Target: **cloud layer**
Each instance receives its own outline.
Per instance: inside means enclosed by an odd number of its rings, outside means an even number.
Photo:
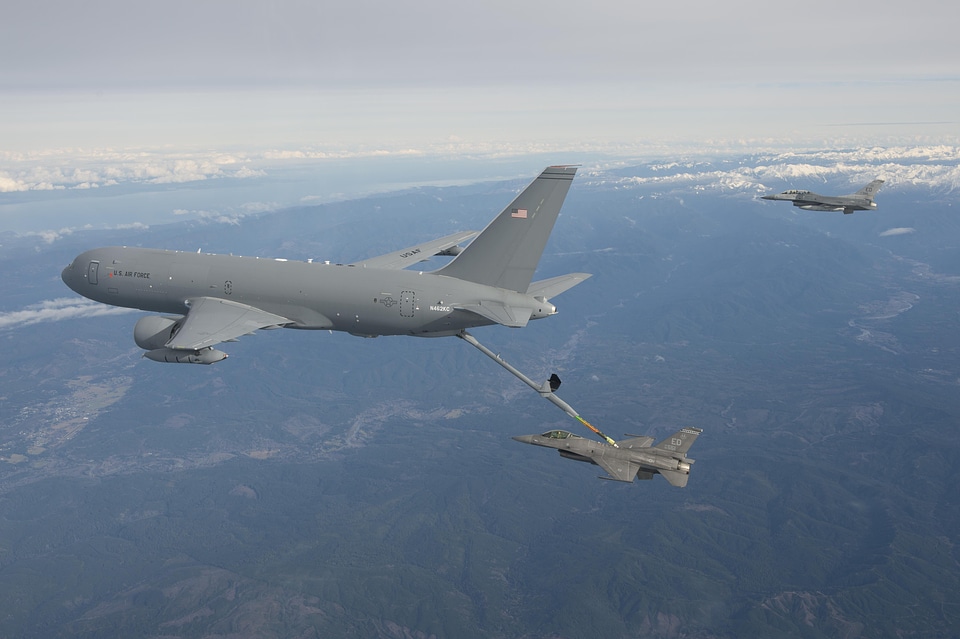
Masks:
[[[73,189],[80,190],[114,186],[125,183],[162,184],[182,183],[220,178],[250,178],[264,176],[264,171],[251,168],[246,164],[251,159],[241,155],[218,152],[192,153],[153,151],[125,152],[106,149],[62,149],[42,152],[0,152],[0,192],[48,191]]]
[[[66,320],[136,312],[136,309],[121,308],[109,306],[81,298],[57,298],[30,305],[21,310],[8,312],[0,312],[0,331],[12,330],[43,322],[50,322]]]

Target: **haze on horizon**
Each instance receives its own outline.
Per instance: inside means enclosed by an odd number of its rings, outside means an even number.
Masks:
[[[197,4],[178,0],[162,5],[97,0],[84,4],[48,0],[9,6],[0,27],[0,163],[16,155],[80,148],[318,148],[339,152],[494,152],[505,144],[507,154],[567,148],[622,150],[685,142],[711,146],[773,143],[814,145],[959,140],[960,70],[952,30],[960,8],[923,0],[908,11],[877,11],[854,2],[806,4],[801,14],[791,7],[747,0],[719,5],[700,0],[649,8],[605,0],[588,4],[564,1],[457,3],[423,0],[407,3],[343,3],[216,1]]]
[[[150,223],[183,215],[217,220],[227,207],[241,212],[355,196],[415,184],[526,177],[550,163],[595,163],[620,158],[673,159],[683,155],[900,146],[960,145],[960,63],[953,51],[951,27],[960,10],[925,0],[905,13],[875,11],[852,2],[807,4],[803,12],[750,0],[717,5],[700,0],[654,8],[599,2],[450,3],[428,0],[392,4],[228,1],[155,5],[98,0],[81,5],[58,0],[8,6],[0,30],[0,229],[57,237],[61,229]],[[222,182],[218,187],[171,194],[166,185],[206,181],[212,177],[261,178],[258,189]],[[140,186],[138,199],[119,185]],[[143,198],[144,185],[161,185]]]

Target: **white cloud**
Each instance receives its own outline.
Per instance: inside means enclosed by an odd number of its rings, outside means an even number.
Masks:
[[[7,174],[3,172],[0,172],[0,192],[19,192],[29,190],[29,187],[21,180],[12,178]]]
[[[233,177],[239,178],[243,178],[262,177],[266,175],[266,171],[260,170],[252,169],[246,166],[243,166],[238,170],[234,173]]]
[[[281,208],[281,204],[277,202],[261,202],[248,202],[243,204],[240,208],[245,215],[249,215],[261,213],[271,212]]]
[[[907,227],[899,227],[897,228],[892,228],[882,232],[878,235],[881,237],[895,236],[899,235],[910,234],[916,232],[915,228]]]
[[[45,243],[50,244],[64,237],[73,233],[73,229],[69,228],[62,228],[59,230],[43,230],[35,232],[28,232],[21,235],[29,237],[40,237]]]
[[[38,323],[128,313],[137,310],[109,306],[81,298],[58,298],[30,305],[21,310],[8,312],[0,312],[0,330],[13,330]]]

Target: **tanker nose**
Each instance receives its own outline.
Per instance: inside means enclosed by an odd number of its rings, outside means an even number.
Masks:
[[[61,278],[64,283],[72,290],[76,290],[73,284],[74,274],[74,269],[75,263],[71,263],[71,264],[64,268],[61,274]]]

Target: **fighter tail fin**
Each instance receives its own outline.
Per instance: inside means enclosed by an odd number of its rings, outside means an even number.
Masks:
[[[664,451],[681,455],[685,455],[697,438],[702,433],[702,429],[689,427],[685,427],[655,445],[654,447]]]
[[[571,166],[555,166],[547,168],[528,186],[458,255],[446,266],[438,270],[437,274],[523,293],[527,290],[577,169]]]
[[[884,180],[877,179],[872,181],[867,185],[852,195],[854,196],[865,197],[872,200],[873,198],[884,182]]]

